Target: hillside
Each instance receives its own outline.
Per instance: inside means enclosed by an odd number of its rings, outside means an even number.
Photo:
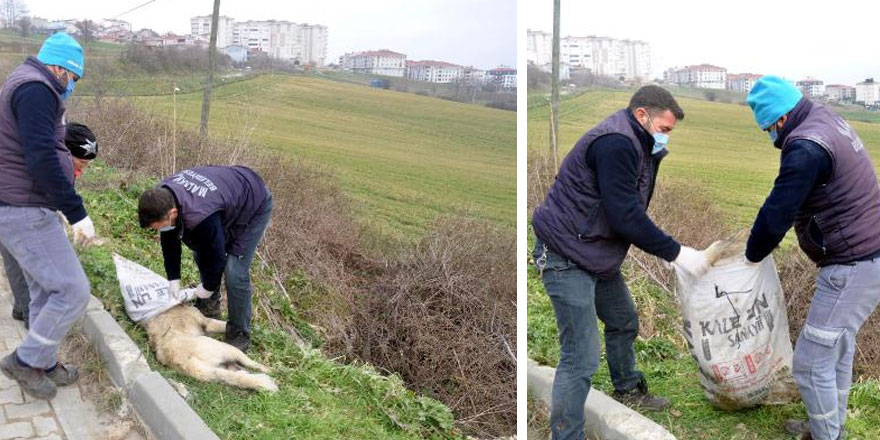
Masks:
[[[779,150],[773,147],[765,133],[759,130],[748,107],[744,105],[722,103],[678,97],[678,101],[685,113],[685,117],[670,134],[669,154],[661,166],[661,176],[685,179],[707,189],[712,200],[719,205],[735,225],[745,227],[751,221],[770,190],[778,170]],[[563,102],[560,113],[560,157],[564,155],[584,132],[615,111],[625,107],[632,93],[628,91],[591,91]],[[548,131],[549,109],[546,105],[530,107],[528,118],[528,152],[549,151]],[[880,164],[880,124],[851,120],[869,151],[876,166]]]
[[[237,138],[246,132],[246,141],[254,147],[265,147],[330,168],[338,178],[344,191],[356,200],[358,211],[366,222],[392,237],[408,239],[420,234],[440,214],[468,212],[513,230],[515,215],[515,174],[516,130],[515,113],[421,96],[308,77],[269,75],[220,87],[215,90],[211,114],[211,135]],[[177,114],[182,125],[196,129],[200,117],[201,93],[178,95]],[[138,102],[158,115],[170,118],[172,113],[172,96],[138,98]]]

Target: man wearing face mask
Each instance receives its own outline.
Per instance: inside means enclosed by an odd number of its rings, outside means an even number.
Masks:
[[[616,399],[640,409],[661,410],[669,405],[669,400],[649,394],[645,376],[635,368],[634,341],[638,333],[638,315],[620,269],[631,244],[672,264],[677,269],[700,275],[708,270],[709,264],[703,252],[681,245],[657,227],[646,213],[662,158],[667,154],[668,134],[685,115],[669,92],[655,85],[641,87],[633,96],[627,108],[618,111],[583,135],[566,157],[544,202],[534,211],[532,223],[537,240],[533,255],[556,315],[561,351],[552,392],[550,424],[553,440],[579,440],[584,438],[584,406],[591,384],[591,377],[599,366],[600,352],[597,317],[604,322],[607,358]]]
[[[197,297],[196,306],[205,316],[216,318],[220,316],[220,285],[224,272],[228,301],[228,316],[225,341],[245,352],[250,347],[251,315],[251,288],[249,270],[257,246],[267,228],[273,207],[272,195],[259,175],[251,169],[241,166],[208,166],[188,169],[164,179],[156,188],[145,191],[139,199],[138,212],[140,226],[159,231],[166,272],[173,294],[185,297]],[[201,283],[196,288],[179,291],[181,268],[181,241],[191,249],[200,273]]]
[[[18,382],[23,390],[36,398],[51,399],[57,394],[56,386],[72,384],[79,377],[76,369],[57,362],[57,349],[72,325],[84,312],[90,296],[90,285],[56,211],[61,211],[72,226],[75,242],[85,244],[95,239],[94,227],[79,196],[73,187],[74,167],[70,152],[64,144],[65,122],[65,101],[72,92],[76,81],[82,77],[84,60],[81,46],[66,33],[58,33],[47,38],[36,57],[30,57],[10,74],[0,91],[0,243],[20,265],[28,284],[30,299],[30,330],[20,346],[0,361],[0,371]]]
[[[824,106],[808,99],[790,82],[775,76],[764,76],[757,81],[747,98],[759,127],[767,132],[773,145],[781,150],[779,174],[753,225],[745,255],[750,262],[760,262],[780,243],[789,229],[794,225],[800,247],[820,268],[816,282],[816,288],[804,326],[796,343],[793,361],[793,372],[809,417],[808,421],[789,420],[785,427],[790,433],[803,435],[803,439],[834,440],[842,437],[852,373],[852,362],[855,351],[856,334],[880,301],[880,189],[870,157],[858,135],[847,122]]]

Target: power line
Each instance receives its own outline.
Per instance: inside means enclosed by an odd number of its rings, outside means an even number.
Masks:
[[[127,14],[143,7],[147,5],[156,1],[157,0],[150,0],[142,4],[124,12],[117,15],[109,19],[111,20],[115,19],[123,15]]]

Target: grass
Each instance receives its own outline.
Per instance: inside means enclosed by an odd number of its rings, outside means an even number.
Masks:
[[[515,113],[392,91],[309,77],[278,75],[267,75],[215,89],[211,113],[211,129],[213,135],[235,137],[244,131],[250,134],[248,140],[254,144],[317,163],[332,170],[346,193],[354,200],[360,218],[384,235],[408,241],[421,235],[439,214],[466,213],[489,220],[513,230],[515,222]],[[177,117],[184,126],[195,128],[199,122],[202,94],[178,95]],[[172,97],[144,97],[137,101],[159,114],[171,117]]]
[[[661,175],[689,181],[704,188],[726,216],[724,223],[739,228],[749,226],[772,185],[778,169],[778,150],[772,147],[766,135],[758,130],[747,106],[678,97],[686,116],[671,134],[669,155],[662,165]],[[734,412],[724,412],[713,409],[704,396],[700,386],[695,363],[690,357],[680,332],[681,320],[676,301],[654,285],[646,282],[630,282],[629,286],[642,318],[642,327],[650,326],[655,330],[650,338],[636,340],[637,364],[646,373],[653,392],[669,397],[673,403],[672,410],[645,414],[683,439],[791,439],[780,429],[784,420],[791,417],[804,418],[805,413],[801,402]],[[626,106],[631,92],[597,90],[563,100],[560,111],[560,146],[563,156],[584,132],[615,111]],[[560,356],[553,309],[535,269],[530,265],[527,287],[528,324],[527,335],[529,356],[543,364],[555,366]],[[853,385],[846,428],[850,439],[872,439],[880,435],[880,381],[869,378]],[[549,108],[534,96],[528,115],[528,152],[547,151]],[[851,120],[876,164],[880,164],[880,125]],[[603,355],[603,361],[593,380],[594,387],[605,392],[613,391]]]
[[[408,390],[397,376],[384,376],[368,365],[344,365],[325,358],[318,350],[298,348],[284,332],[270,327],[259,317],[267,311],[256,307],[251,358],[270,366],[281,390],[274,394],[257,393],[212,383],[201,383],[158,364],[148,345],[145,332],[126,317],[112,260],[113,252],[140,263],[159,273],[164,273],[160,248],[155,235],[139,228],[136,221],[136,202],[140,193],[156,183],[149,181],[129,181],[111,168],[97,161],[86,173],[79,185],[88,209],[105,244],[80,250],[80,258],[92,284],[93,292],[139,346],[151,367],[167,377],[183,383],[191,393],[190,405],[222,439],[264,439],[297,438],[322,439],[356,438],[379,439],[460,438],[452,428],[454,420],[451,411],[441,403]],[[255,295],[267,295],[281,307],[284,300],[282,295],[260,281],[270,276],[255,268]],[[194,281],[198,279],[196,269],[187,251],[183,259],[183,280]],[[293,295],[311,295],[312,284],[305,282],[291,285]]]
[[[743,105],[712,102],[698,99],[678,98],[679,103],[685,112],[685,117],[670,135],[669,154],[661,166],[661,175],[686,179],[707,189],[710,196],[729,217],[734,226],[743,227],[749,226],[771,188],[778,171],[779,151],[772,146],[766,134],[759,130],[748,107]],[[625,107],[632,93],[627,91],[592,91],[562,102],[560,112],[560,156],[564,155],[584,132],[615,111]],[[547,105],[536,105],[528,110],[528,149],[549,151],[549,109]],[[880,124],[850,121],[868,149],[875,164],[880,164]]]

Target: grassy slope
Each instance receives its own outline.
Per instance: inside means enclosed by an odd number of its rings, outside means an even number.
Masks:
[[[261,318],[260,305],[255,306],[254,345],[250,352],[251,357],[269,366],[281,389],[277,394],[256,393],[211,383],[201,383],[161,366],[148,346],[145,332],[126,317],[111,256],[113,252],[143,264],[158,273],[164,273],[160,248],[155,235],[138,228],[136,221],[136,202],[141,191],[152,186],[155,182],[127,182],[112,169],[98,162],[90,168],[79,185],[96,228],[106,242],[103,246],[81,250],[81,259],[92,284],[93,292],[141,348],[151,366],[167,377],[185,384],[192,395],[190,404],[214,431],[223,439],[284,439],[288,438],[333,439],[345,438],[386,439],[451,438],[455,435],[449,428],[454,420],[451,412],[437,401],[419,396],[407,390],[397,376],[385,377],[368,366],[346,365],[327,360],[317,350],[302,352],[283,331],[271,329]],[[282,310],[291,308],[272,287],[261,283],[268,275],[256,270],[255,295],[271,297],[275,308]],[[197,272],[187,250],[183,262],[183,279],[197,280]],[[310,289],[308,283],[293,289]],[[294,295],[311,293],[294,291]]]
[[[215,91],[211,115],[212,132],[217,135],[239,135],[245,127],[252,129],[251,142],[331,167],[336,173],[344,190],[356,200],[362,217],[388,235],[400,238],[411,238],[424,231],[437,215],[467,211],[513,229],[515,214],[515,113],[408,94],[313,78],[290,76],[264,76],[221,87]],[[201,93],[178,96],[178,116],[188,127],[196,127],[200,117]],[[163,115],[171,115],[171,97],[141,98],[143,103]]]
[[[756,128],[748,107],[690,99],[679,99],[687,117],[671,134],[670,153],[663,165],[662,175],[688,179],[695,184],[707,187],[712,197],[729,217],[727,221],[736,226],[748,226],[770,189],[778,167],[778,151],[771,146],[765,134]],[[680,316],[675,301],[650,284],[629,283],[639,310],[653,310],[658,336],[637,342],[638,363],[648,376],[653,390],[672,399],[674,411],[649,414],[652,419],[665,426],[681,439],[788,439],[779,427],[787,417],[806,417],[801,403],[736,412],[717,412],[707,402],[700,387],[694,362],[687,353],[679,332]],[[560,143],[563,155],[586,130],[614,111],[626,105],[631,92],[594,91],[563,101],[561,111]],[[535,270],[530,267],[528,279],[528,334],[529,356],[547,365],[555,365],[559,356],[555,321],[552,308]],[[853,385],[847,428],[851,439],[875,438],[880,432],[880,383],[874,379]],[[549,112],[546,106],[536,105],[529,108],[528,151],[547,150],[547,123]],[[880,165],[880,125],[853,122],[876,163]],[[594,378],[596,388],[608,392],[613,391],[607,369],[603,364]]]

